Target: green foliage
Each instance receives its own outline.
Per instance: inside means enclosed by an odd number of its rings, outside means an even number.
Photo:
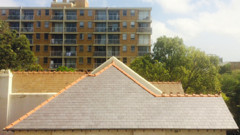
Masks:
[[[209,56],[204,52],[197,49],[193,47],[188,47],[184,45],[183,40],[177,37],[173,38],[169,38],[164,36],[157,39],[157,41],[154,45],[152,57],[150,56],[140,57],[135,60],[131,63],[130,67],[138,73],[145,78],[150,81],[181,81],[184,89],[186,93],[218,93],[220,90],[220,84],[219,77],[220,77],[218,72],[219,68],[219,58],[215,56]]]
[[[231,73],[231,64],[224,64],[226,65],[220,66],[220,68],[219,73],[222,74],[227,73]]]
[[[75,72],[75,69],[66,67],[67,66],[61,66],[57,68],[56,71],[67,72]]]
[[[21,70],[42,70],[41,66],[37,64],[36,63],[36,59],[33,53],[30,49],[29,41],[28,40],[25,35],[22,35],[18,36],[16,32],[17,31],[12,31],[9,29],[8,24],[2,21],[0,21],[0,65],[0,69],[4,69]]]

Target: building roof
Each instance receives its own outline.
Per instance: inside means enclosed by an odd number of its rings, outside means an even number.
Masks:
[[[151,84],[152,84],[162,91],[163,93],[168,94],[172,94],[170,93],[175,94],[179,94],[177,93],[182,94],[184,94],[184,92],[181,82],[151,82]]]
[[[97,73],[83,76],[69,86],[62,90],[56,95],[52,97],[16,121],[5,128],[5,130],[66,130],[89,129],[238,129],[236,124],[223,99],[218,95],[179,95],[168,95],[162,94],[158,95],[147,88],[128,74],[113,62],[111,64],[107,65]]]

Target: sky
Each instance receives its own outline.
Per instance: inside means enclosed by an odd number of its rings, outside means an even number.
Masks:
[[[220,57],[225,61],[240,61],[240,0],[89,0],[89,6],[92,7],[152,7],[152,25],[153,31],[152,36],[152,40],[154,43],[159,36],[175,37],[177,36],[183,39],[185,45],[189,46],[193,46],[200,49],[208,54],[214,54]],[[7,6],[26,6],[39,7],[37,6],[49,7],[52,0],[0,0],[0,7]]]

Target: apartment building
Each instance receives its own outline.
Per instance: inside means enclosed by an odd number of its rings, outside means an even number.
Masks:
[[[71,67],[81,71],[88,71],[92,70],[104,62],[111,57],[114,56],[126,64],[129,65],[132,60],[138,56],[142,56],[150,52],[151,46],[151,35],[152,31],[151,24],[151,8],[112,8],[108,7],[104,8],[89,8],[87,0],[65,0],[61,1],[53,0],[51,7],[0,7],[0,19],[8,22],[11,29],[15,30],[20,34],[24,34],[29,40],[31,49],[35,54],[38,59],[39,64],[45,69],[53,70],[61,66]]]

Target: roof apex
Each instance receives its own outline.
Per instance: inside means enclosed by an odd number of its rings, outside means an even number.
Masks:
[[[130,68],[115,57],[113,56],[94,70],[90,73],[92,74],[96,74],[97,73],[108,66],[113,63],[120,68],[129,75],[140,83],[145,87],[150,90],[157,95],[162,94],[162,91],[146,80]]]

